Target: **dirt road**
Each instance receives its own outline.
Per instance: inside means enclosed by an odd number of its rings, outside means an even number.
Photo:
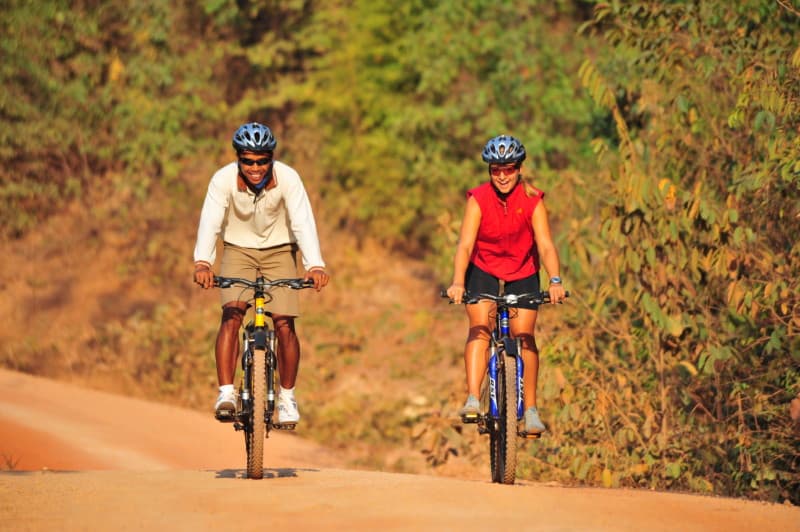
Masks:
[[[343,470],[336,456],[294,434],[278,434],[267,441],[263,481],[243,480],[244,451],[240,434],[213,421],[210,415],[130,399],[0,370],[0,455],[4,472],[0,473],[0,530],[253,530],[285,525],[294,529],[401,530],[639,530],[800,531],[800,508],[737,500],[642,491],[566,488],[526,482],[511,487],[486,482],[372,472]]]

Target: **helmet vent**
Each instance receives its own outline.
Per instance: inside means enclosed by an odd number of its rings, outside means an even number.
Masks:
[[[266,126],[256,122],[252,122],[241,126],[233,136],[232,145],[237,152],[245,151],[260,152],[269,152],[275,149],[277,142],[270,129]]]

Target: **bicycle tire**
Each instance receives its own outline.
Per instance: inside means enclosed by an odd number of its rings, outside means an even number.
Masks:
[[[501,482],[505,484],[514,484],[516,472],[517,444],[517,403],[518,399],[517,388],[517,358],[513,356],[505,356],[503,385],[504,401],[502,427],[504,431],[504,468]]]
[[[500,426],[499,420],[488,415],[487,412],[487,428],[489,433],[490,445],[490,462],[492,482],[499,482],[503,475],[502,468],[503,470],[504,459],[501,451],[502,447],[502,432]],[[503,401],[499,397],[498,401]]]
[[[247,425],[245,432],[247,456],[247,478],[260,480],[263,476],[263,458],[265,434],[265,421],[264,417],[265,407],[266,365],[266,351],[262,349],[253,349],[250,390],[251,394],[251,407],[248,414]]]
[[[498,365],[495,388],[498,416],[496,417],[488,415],[489,422],[490,446],[490,457],[492,482],[497,483],[501,483],[504,477],[505,461],[505,433],[504,429],[505,393],[504,355],[501,350],[497,355],[498,357]]]
[[[490,456],[492,479],[493,483],[514,484],[516,471],[517,431],[517,420],[516,357],[510,357],[501,352],[498,366],[497,383],[498,418],[493,420],[490,430]]]

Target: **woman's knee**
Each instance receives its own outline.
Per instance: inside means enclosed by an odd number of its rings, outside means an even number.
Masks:
[[[477,325],[469,327],[467,342],[476,341],[483,341],[488,342],[491,336],[491,329],[486,325]]]
[[[521,342],[522,348],[524,350],[538,352],[538,349],[536,345],[535,337],[533,334],[525,333],[517,335]]]

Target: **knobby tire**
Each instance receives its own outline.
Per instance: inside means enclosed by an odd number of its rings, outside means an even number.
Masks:
[[[504,417],[502,424],[504,432],[503,442],[505,447],[504,452],[504,469],[501,482],[505,484],[514,484],[516,471],[517,445],[517,403],[518,399],[517,390],[517,358],[513,356],[505,356],[503,387],[505,407],[501,413]]]
[[[490,453],[490,457],[492,478],[492,482],[501,482],[503,475],[504,457],[502,451],[504,447],[501,441],[503,437],[501,427],[501,423],[499,419],[489,418]],[[503,399],[498,395],[498,406]],[[501,379],[498,375],[498,384]]]
[[[517,439],[517,416],[516,357],[509,357],[503,351],[498,354],[502,358],[502,367],[498,368],[497,381],[498,418],[492,421],[490,429],[490,456],[493,483],[511,484],[515,483]]]
[[[263,475],[263,456],[265,437],[265,420],[264,416],[266,392],[266,350],[254,350],[253,355],[251,372],[252,380],[250,384],[251,396],[251,408],[248,418],[249,430],[245,431],[247,454],[247,477],[251,479],[261,479]]]

